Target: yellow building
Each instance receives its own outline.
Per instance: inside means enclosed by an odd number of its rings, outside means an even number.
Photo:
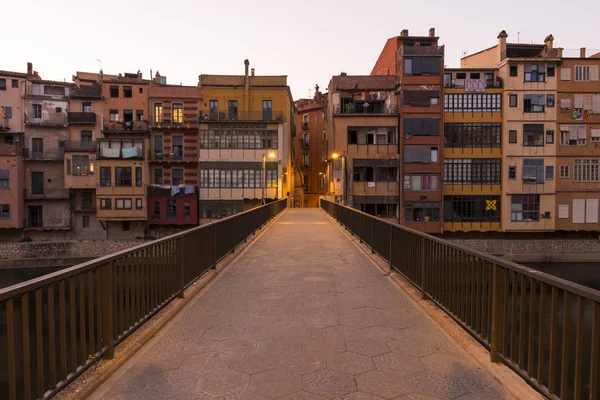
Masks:
[[[545,39],[544,44],[527,44],[507,43],[507,33],[503,30],[498,36],[498,44],[494,46],[463,58],[460,65],[464,68],[496,68],[504,86],[503,101],[502,152],[503,156],[502,187],[502,231],[551,231],[555,229],[556,136],[555,138],[557,113],[556,99],[557,91],[557,69],[560,59],[559,51],[553,47],[554,38],[550,35]]]
[[[503,111],[502,102],[503,82],[495,68],[445,69],[444,82],[444,181],[443,189],[444,201],[444,231],[501,231],[501,221],[502,129]]]
[[[245,60],[245,75],[200,75],[203,99],[200,105],[199,161],[199,175],[200,221],[205,222],[212,219],[225,217],[259,205],[263,197],[268,201],[289,196],[291,179],[287,176],[291,169],[291,135],[294,111],[293,101],[286,76],[256,76],[253,69],[249,74],[249,61]]]

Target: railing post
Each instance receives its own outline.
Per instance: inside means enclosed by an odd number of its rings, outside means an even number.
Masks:
[[[246,214],[248,213],[244,214],[244,241],[246,244],[248,237],[247,228],[248,214]]]
[[[103,276],[102,289],[103,293],[102,298],[102,321],[103,339],[105,342],[106,350],[104,354],[104,359],[114,359],[114,345],[113,338],[114,334],[113,329],[113,299],[114,295],[113,291],[115,290],[113,283],[113,261],[103,267]]]
[[[217,255],[217,224],[216,224],[213,226],[214,230],[214,257],[212,269],[215,269],[216,271]]]
[[[375,253],[373,245],[374,245],[374,218],[371,218],[371,243],[370,245],[371,249],[371,253],[373,254]]]
[[[420,259],[421,281],[421,298],[424,299],[428,298],[426,290],[426,269],[427,265],[426,260],[426,254],[425,247],[426,241],[425,237],[421,237],[420,250]]]
[[[354,212],[351,212],[350,215],[350,229],[349,229],[351,236],[353,236],[353,232],[352,230],[353,222],[352,224]]]
[[[492,316],[490,358],[492,362],[496,363],[501,362],[501,360],[498,353],[503,349],[502,337],[504,329],[504,298],[505,294],[504,291],[506,275],[506,270],[497,264],[493,264],[493,279],[492,284],[493,288],[492,297]]]
[[[358,235],[359,239],[359,243],[363,243],[362,237],[363,235],[363,216],[362,214],[358,214],[359,216],[360,227],[360,231]]]
[[[184,298],[185,278],[184,245],[184,238],[182,235],[177,241],[177,263],[180,273],[180,289],[177,296],[179,298]]]
[[[232,219],[233,227],[233,244],[231,253],[235,253],[236,237],[235,223],[235,219],[236,218]]]
[[[389,262],[390,268],[393,268],[392,253],[393,255],[393,227],[390,223],[389,225]]]

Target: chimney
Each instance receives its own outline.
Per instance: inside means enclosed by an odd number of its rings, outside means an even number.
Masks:
[[[433,27],[429,29],[429,37],[433,38],[434,36],[435,38],[435,27],[434,29]]]
[[[545,38],[544,43],[545,43],[547,48],[551,50],[552,48],[553,50],[553,44],[554,38],[552,34],[550,34]]]
[[[32,76],[33,74],[33,69],[32,64],[33,63],[29,62],[27,64],[27,74],[28,76]]]
[[[347,76],[347,73],[346,72],[342,72],[341,71],[340,76]]]
[[[586,49],[587,48],[584,47],[580,48],[580,58],[586,58]]]
[[[201,76],[203,75],[198,75],[198,82],[197,87],[200,88],[201,88],[202,84],[201,83]]]
[[[251,68],[251,76],[255,76],[255,69],[253,68]]]
[[[137,72],[137,78],[138,80],[142,80],[142,73],[139,69]]]
[[[501,57],[506,54],[507,44],[506,46],[508,36],[505,30],[502,30],[497,37],[499,40],[499,44],[498,44],[500,51]]]
[[[401,32],[400,36],[403,37],[407,37],[409,36],[409,32],[408,29],[403,29]]]
[[[563,56],[563,49],[564,48],[560,47],[558,48],[557,49],[557,58],[562,58]]]
[[[248,59],[245,59],[244,63],[245,65],[244,94],[244,112],[248,112],[249,110],[249,79],[248,75],[249,71],[249,66],[250,64]]]

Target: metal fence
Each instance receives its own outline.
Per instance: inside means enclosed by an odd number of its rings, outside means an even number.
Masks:
[[[287,198],[221,220],[106,256],[0,290],[0,399],[22,399],[45,398],[53,396],[100,358],[113,358],[113,348],[177,296],[182,297],[184,289],[211,268],[215,268],[216,263],[287,207]]]
[[[424,297],[432,300],[489,350],[492,361],[505,363],[538,390],[546,395],[568,399],[600,399],[600,292],[499,258],[461,247],[446,241],[372,216],[348,207],[321,199],[321,207],[375,252],[389,262],[390,266],[408,279],[421,290]]]

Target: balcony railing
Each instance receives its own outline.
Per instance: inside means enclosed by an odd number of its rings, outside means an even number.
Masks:
[[[158,121],[153,117],[151,124],[151,129],[197,129],[199,125],[199,121],[172,122],[172,120],[165,119]]]
[[[448,82],[444,83],[444,88],[463,88],[468,87],[467,80],[468,79],[455,79],[451,81],[453,82]],[[494,81],[485,81],[485,85],[484,83],[485,88],[503,88],[503,82],[500,78],[500,80]]]
[[[59,218],[53,217],[48,218],[36,219],[29,219],[25,218],[23,221],[23,227],[27,229],[71,229],[71,221],[70,217]]]
[[[444,56],[444,45],[441,46],[403,46],[403,56]]]
[[[44,149],[40,151],[38,150],[32,150],[27,148],[23,148],[22,152],[24,153],[22,155],[25,160],[64,160],[64,153],[63,149]]]
[[[57,200],[66,199],[70,198],[70,189],[52,189],[44,188],[41,190],[24,189],[24,199],[29,200],[42,199],[40,200],[49,199]]]
[[[2,147],[0,147],[0,156],[21,156],[22,154],[22,147],[19,145],[14,145],[12,146],[6,145]]]
[[[369,101],[359,102],[347,102],[340,105],[334,105],[334,114],[341,115],[350,115],[373,114],[383,114],[390,115],[397,114],[397,105],[393,104],[387,105],[383,102]]]
[[[96,122],[96,114],[92,112],[68,112],[68,122],[71,124],[95,124]]]
[[[123,133],[130,132],[134,133],[139,132],[147,132],[149,129],[149,125],[147,121],[129,121],[125,122],[117,121],[104,121],[103,128],[104,132],[111,133]]]
[[[26,115],[25,121],[25,125],[29,126],[52,127],[67,127],[67,115],[61,113],[43,116],[38,118],[30,115]]]
[[[200,122],[209,121],[218,121],[222,122],[241,121],[282,121],[282,111],[251,111],[247,112],[209,111],[200,111]]]
[[[523,48],[511,48],[501,52],[501,60],[504,60],[506,58],[535,58],[552,59],[559,58],[558,53],[558,49],[538,48],[533,48],[525,47]]]
[[[66,140],[64,146],[64,150],[69,152],[80,151],[92,152],[96,151],[96,144],[92,141],[82,141]]]
[[[179,154],[166,152],[160,152],[149,150],[148,153],[148,160],[156,162],[188,162],[186,163],[193,162],[198,162],[198,156],[196,155],[190,156],[189,150],[186,156],[186,149],[184,149],[183,154]]]

